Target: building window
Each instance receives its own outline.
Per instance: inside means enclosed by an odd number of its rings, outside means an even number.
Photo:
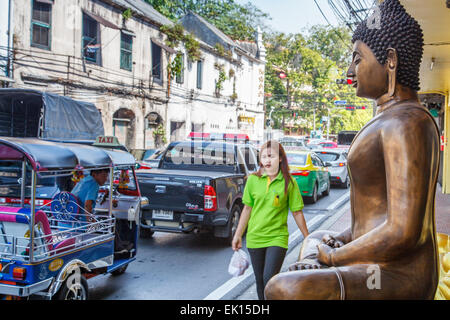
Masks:
[[[159,46],[153,42],[151,42],[152,65],[152,74],[153,78],[160,80],[162,79],[162,75],[161,70],[162,70],[161,66],[162,54],[161,56],[162,51],[160,46]]]
[[[120,64],[120,68],[125,70],[132,71],[132,43],[133,39],[131,35],[128,35],[122,32],[121,35],[121,49]]]
[[[31,32],[31,45],[34,46],[45,49],[50,50],[51,46],[51,21],[52,5],[50,1],[44,1],[32,0],[32,9]]]
[[[202,76],[203,62],[204,61],[200,60],[198,61],[197,62],[197,89],[202,89]]]
[[[82,36],[82,41],[83,55],[86,60],[99,64],[100,64],[101,50],[101,45],[99,37],[99,26],[97,21],[87,15],[87,14],[83,13]]]
[[[184,65],[185,67],[184,58],[184,54],[182,54],[181,57],[181,69],[180,73],[176,75],[176,83],[181,84],[185,83],[184,82]]]

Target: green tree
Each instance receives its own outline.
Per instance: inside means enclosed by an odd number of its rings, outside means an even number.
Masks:
[[[223,32],[232,38],[242,40],[253,39],[258,26],[263,29],[267,29],[265,22],[271,17],[249,2],[247,4],[241,5],[232,0],[145,0],[163,15],[174,21],[178,20],[190,11],[198,14],[214,25]]]
[[[368,102],[355,96],[354,89],[346,85],[337,85],[336,80],[344,77],[348,63],[349,49],[341,39],[347,39],[350,44],[350,34],[341,28],[332,29],[320,26],[314,26],[305,34],[295,34],[273,33],[265,35],[265,39],[267,51],[266,80],[267,112],[274,109],[272,116],[275,123],[275,128],[283,128],[283,123],[291,118],[293,114],[299,114],[303,120],[303,128],[308,131],[323,126],[321,122],[322,116],[330,116],[330,133],[336,133],[343,129],[352,130],[358,130],[370,119],[372,114],[370,110],[359,110],[352,112],[336,108],[334,104],[335,99],[347,100],[348,104],[359,105],[365,104],[371,106]],[[287,75],[284,79],[279,78],[280,70]],[[337,36],[338,32],[342,33]]]

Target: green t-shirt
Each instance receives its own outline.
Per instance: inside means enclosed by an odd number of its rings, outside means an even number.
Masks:
[[[247,230],[246,243],[248,248],[260,248],[272,246],[279,246],[287,249],[289,236],[287,220],[289,209],[293,212],[302,210],[304,206],[300,191],[297,183],[290,182],[288,188],[287,194],[284,193],[285,181],[280,169],[279,175],[271,182],[266,173],[260,177],[253,175],[249,176],[244,190],[243,203],[252,208]]]

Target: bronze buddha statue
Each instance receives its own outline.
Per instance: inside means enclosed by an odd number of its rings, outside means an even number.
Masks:
[[[304,241],[298,262],[290,267],[290,271],[278,274],[269,281],[265,289],[266,299],[430,299],[434,297],[438,282],[438,262],[434,215],[435,194],[439,164],[439,135],[437,127],[428,110],[419,104],[417,92],[419,88],[419,70],[423,52],[423,36],[420,26],[405,10],[398,0],[386,0],[379,6],[380,22],[376,29],[365,21],[358,26],[353,37],[353,59],[347,75],[354,80],[357,96],[375,99],[377,104],[377,115],[360,130],[349,149],[348,164],[350,178],[351,226],[339,234],[326,231],[314,231]]]

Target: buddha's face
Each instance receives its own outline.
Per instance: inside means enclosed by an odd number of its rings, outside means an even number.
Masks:
[[[355,87],[357,96],[366,98],[375,99],[379,98],[388,91],[388,71],[386,66],[380,64],[370,48],[362,41],[359,40],[354,43],[353,50],[353,55],[352,62],[347,72],[347,77],[352,79]]]

